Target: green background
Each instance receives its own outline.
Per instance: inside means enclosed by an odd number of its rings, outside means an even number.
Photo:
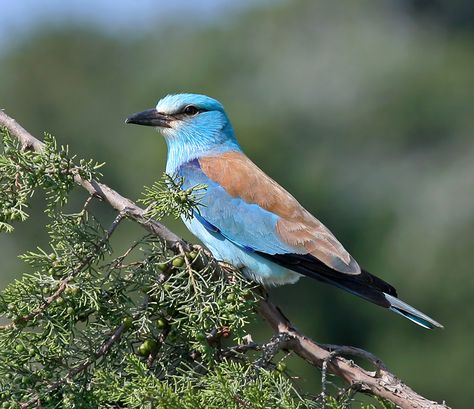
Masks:
[[[38,137],[46,130],[80,156],[106,162],[103,181],[130,198],[137,199],[144,185],[150,185],[164,171],[166,148],[161,136],[149,128],[124,125],[124,119],[131,113],[153,107],[158,99],[168,93],[193,92],[208,94],[224,103],[244,150],[256,163],[294,195],[335,233],[362,266],[393,284],[402,298],[444,324],[446,329],[428,332],[397,316],[340,291],[303,278],[295,285],[270,290],[271,296],[300,330],[317,341],[353,345],[372,351],[413,388],[429,398],[446,401],[454,407],[470,407],[474,397],[472,366],[474,362],[474,271],[472,259],[474,242],[474,13],[470,2],[428,1],[374,1],[345,2],[300,0],[259,3],[256,7],[226,8],[226,1],[206,1],[209,7],[180,17],[179,11],[157,17],[156,24],[140,27],[114,28],[91,19],[57,18],[54,23],[27,21],[29,28],[21,33],[3,30],[0,54],[0,106]],[[44,230],[43,199],[38,195],[32,205],[33,220],[0,237],[0,288],[28,269],[15,256],[48,241]],[[320,374],[298,360],[290,366],[293,374],[301,377],[302,389],[315,391]],[[130,222],[116,237],[114,245],[118,250],[142,231]],[[68,208],[76,211],[85,195],[77,193]],[[181,223],[170,222],[170,227],[191,240]],[[269,331],[258,326],[256,340],[268,338]],[[106,223],[113,218],[112,211],[98,210]],[[136,6],[129,13],[148,13]]]

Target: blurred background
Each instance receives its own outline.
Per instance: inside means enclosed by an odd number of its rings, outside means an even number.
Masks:
[[[372,351],[414,389],[432,399],[445,400],[454,407],[471,407],[474,395],[472,368],[474,361],[474,270],[472,260],[474,246],[474,5],[473,1],[423,0],[336,2],[328,0],[260,1],[205,0],[173,2],[142,0],[131,2],[62,0],[0,0],[0,107],[38,137],[49,131],[79,156],[106,162],[103,181],[133,200],[165,170],[166,147],[161,137],[148,128],[123,124],[128,114],[155,106],[157,100],[168,93],[193,92],[209,94],[224,103],[243,148],[250,157],[291,192],[335,233],[361,265],[393,284],[403,299],[445,324],[445,330],[426,331],[397,316],[340,291],[303,278],[298,284],[270,290],[271,296],[300,330],[320,342],[354,345]],[[13,234],[0,236],[0,288],[27,270],[15,255],[47,244],[42,197],[34,198],[31,222],[18,226]],[[297,360],[290,369],[301,378],[301,389],[314,392],[320,382],[319,373]],[[115,239],[115,248],[121,248],[143,232],[130,222]],[[170,228],[191,239],[179,222],[169,222]],[[77,210],[85,197],[79,193],[69,208]],[[106,222],[114,216],[105,206],[100,213]],[[259,326],[257,339],[269,336],[269,330]]]

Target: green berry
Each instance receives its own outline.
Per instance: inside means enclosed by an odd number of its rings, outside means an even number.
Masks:
[[[23,353],[25,350],[25,348],[23,344],[17,344],[15,348],[16,352],[21,353]]]
[[[132,327],[133,323],[133,319],[130,317],[125,317],[122,319],[122,323],[124,327],[126,330]]]
[[[198,252],[194,250],[188,253],[188,257],[190,260],[194,260],[198,256]]]
[[[157,268],[161,271],[165,271],[168,266],[168,264],[166,263],[157,263]]]
[[[183,266],[185,262],[184,258],[180,256],[177,257],[172,260],[172,264],[173,266],[178,268]]]
[[[148,339],[144,341],[144,343],[145,347],[151,351],[152,350],[156,347],[156,341],[152,339]]]
[[[178,193],[177,200],[179,203],[183,203],[187,201],[189,195],[188,193],[184,191],[181,191]]]
[[[161,318],[157,320],[156,323],[158,329],[162,329],[166,328],[168,324],[166,320]]]
[[[280,361],[277,365],[276,368],[277,371],[280,372],[285,372],[285,371],[287,367],[287,365],[283,362]]]
[[[72,316],[73,315],[75,314],[75,311],[73,307],[68,307],[66,311],[68,315]]]
[[[58,305],[62,305],[66,302],[65,301],[62,297],[60,297],[56,299],[55,302]]]
[[[139,346],[138,350],[138,354],[142,356],[146,356],[149,355],[156,346],[156,341],[155,341],[152,339],[147,339]]]
[[[149,353],[149,351],[145,348],[144,344],[141,344],[138,349],[137,351],[139,355],[143,356],[147,356]]]

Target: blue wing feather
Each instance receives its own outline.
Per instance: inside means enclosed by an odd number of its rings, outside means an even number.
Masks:
[[[281,240],[276,234],[276,223],[280,217],[254,204],[250,204],[239,198],[232,197],[217,183],[208,178],[201,169],[198,161],[192,161],[181,166],[178,171],[178,175],[184,178],[183,190],[201,183],[207,185],[207,191],[201,201],[201,205],[195,213],[195,217],[210,233],[219,234],[246,251],[251,252],[257,251],[268,254],[277,254],[294,253],[293,249]]]

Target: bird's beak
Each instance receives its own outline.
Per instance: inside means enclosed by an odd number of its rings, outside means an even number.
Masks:
[[[133,114],[126,119],[125,123],[135,124],[147,126],[160,127],[170,128],[171,127],[170,123],[173,118],[170,116],[160,113],[154,108],[150,109],[137,113]]]

